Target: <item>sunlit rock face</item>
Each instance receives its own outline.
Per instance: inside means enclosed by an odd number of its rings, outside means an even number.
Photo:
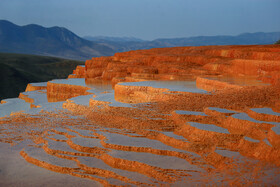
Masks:
[[[134,51],[118,53],[111,57],[93,58],[85,62],[85,66],[78,66],[67,79],[53,80],[46,83],[29,83],[25,92],[19,94],[19,98],[3,100],[0,105],[0,181],[0,185],[56,185],[60,181],[67,180],[67,185],[108,186],[118,185],[125,186],[193,186],[206,184],[228,186],[259,185],[279,185],[280,161],[280,47],[276,45],[267,45],[263,46],[219,46],[166,48]],[[15,159],[17,164],[8,163],[9,158]],[[11,149],[7,144],[13,145]]]
[[[277,76],[280,69],[279,52],[279,47],[271,45],[265,46],[217,46],[195,47],[187,47],[165,48],[146,50],[131,51],[122,53],[117,53],[112,57],[93,58],[90,60],[86,61],[86,78],[95,78],[97,77],[106,80],[111,80],[115,77],[128,77],[171,80],[178,79],[176,80],[184,79],[187,77],[202,75],[235,75],[257,76],[266,79],[267,77],[271,77],[271,82]]]
[[[83,95],[87,95],[91,93],[87,92],[87,90],[91,89],[83,85],[75,84],[71,84],[70,81],[59,80],[55,80],[53,81],[49,81],[47,84],[47,95],[49,100],[52,101],[64,101],[67,99],[78,96]]]
[[[41,83],[31,83],[27,85],[25,92],[35,91],[38,90],[42,90],[46,89],[47,85],[47,83],[43,82]]]
[[[83,65],[79,65],[79,67],[78,65],[74,71],[73,69],[73,74],[71,74],[67,77],[70,78],[85,78],[85,66]]]

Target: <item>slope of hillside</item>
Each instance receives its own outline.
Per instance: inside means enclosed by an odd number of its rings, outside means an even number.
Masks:
[[[20,92],[24,91],[27,84],[31,82],[36,82],[47,81],[51,79],[58,78],[63,78],[67,77],[78,64],[83,64],[83,62],[71,60],[61,59],[52,57],[48,57],[28,55],[12,54],[0,53],[0,100],[7,98],[17,97]]]
[[[33,54],[40,55],[61,57],[65,58],[74,59],[84,60],[89,58],[93,56],[103,56],[112,55],[113,51],[110,47],[83,39],[66,29],[61,27],[55,27],[47,28],[37,25],[33,24],[24,26],[19,26],[4,20],[0,20],[0,51],[3,52],[16,53]]]

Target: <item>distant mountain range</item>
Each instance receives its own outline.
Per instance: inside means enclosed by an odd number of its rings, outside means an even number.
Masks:
[[[235,36],[202,36],[183,38],[158,39],[150,41],[146,41],[136,38],[132,38],[132,40],[128,40],[128,38],[117,38],[119,39],[108,37],[102,37],[102,39],[94,37],[86,37],[86,39],[94,41],[100,44],[108,45],[112,48],[118,52],[122,52],[132,50],[144,49],[157,48],[167,47],[188,46],[195,46],[218,45],[259,45],[272,44],[280,39],[280,32],[271,32],[267,33],[261,32],[255,33],[246,33]]]
[[[272,44],[280,39],[280,32],[275,32],[265,33],[261,32],[255,33],[247,33],[236,36],[202,36],[183,38],[159,39],[151,41],[147,41],[132,37],[111,37],[101,36],[95,37],[87,36],[83,38],[80,37],[63,27],[55,27],[47,28],[34,24],[23,26],[19,26],[5,20],[0,20],[0,52],[31,54],[61,57],[70,59],[85,60],[95,56],[110,56],[117,52],[122,52],[132,50],[167,47],[186,46],[217,45],[239,45],[262,44]]]
[[[111,55],[115,52],[111,48],[104,45],[89,41],[82,38],[76,35],[70,31],[64,28],[60,27],[55,27],[47,28],[37,25],[33,24],[24,26],[19,26],[4,20],[0,20],[0,52],[31,54],[60,57],[72,59],[77,59],[82,60],[90,58],[94,56]]]
[[[84,38],[84,39],[96,42],[102,42],[106,41],[115,42],[142,42],[146,41],[138,38],[132,37],[115,37],[99,36],[86,36],[82,38]]]

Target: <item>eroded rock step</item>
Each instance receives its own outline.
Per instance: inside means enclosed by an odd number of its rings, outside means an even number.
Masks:
[[[261,121],[279,122],[280,125],[280,113],[273,111],[273,109],[271,108],[253,108],[248,111],[249,116],[258,120]]]
[[[41,82],[39,83],[29,83],[26,88],[25,92],[27,92],[39,90],[43,90],[47,89],[47,82]]]
[[[38,166],[54,171],[73,175],[98,181],[96,177],[104,180],[106,177],[106,183],[117,185],[124,185],[130,183],[137,185],[144,184],[143,181],[139,182],[135,182],[128,178],[113,172],[111,167],[105,164],[102,160],[95,158],[96,156],[95,154],[91,154],[81,153],[68,147],[65,142],[59,142],[50,140],[46,140],[42,150],[38,151],[34,150],[39,148],[30,148],[21,152],[21,154],[27,161],[32,163]],[[133,178],[137,178],[141,175],[139,175],[121,170],[114,169],[122,174],[125,173],[131,176],[137,176]],[[74,168],[64,167],[64,163],[69,166],[70,161],[75,167],[77,163],[77,168]],[[89,161],[87,160],[94,161],[93,163],[85,162],[83,161]],[[93,165],[96,167],[91,167],[85,164]],[[143,175],[140,179],[144,179]],[[100,157],[104,160],[105,158]],[[91,176],[92,173],[93,179]]]
[[[20,153],[28,162],[46,169],[100,182],[103,185],[117,185],[148,186],[193,184],[191,180],[202,181],[213,174],[216,182],[225,182],[222,184],[247,184],[256,179],[249,174],[256,170],[259,175],[279,169],[280,152],[279,107],[277,94],[280,92],[276,85],[279,81],[279,49],[274,46],[213,46],[207,47],[189,47],[145,50],[119,53],[112,57],[93,58],[87,61],[85,66],[78,66],[68,80],[55,80],[44,83],[29,84],[20,98],[45,110],[57,106],[52,102],[63,101],[64,115],[57,111],[39,112],[27,117],[20,115],[8,118],[2,118],[0,136],[2,142],[15,143],[29,138],[37,144],[26,148]],[[15,130],[17,123],[21,125],[22,129]],[[271,164],[273,169],[267,169],[267,163]],[[104,80],[110,80],[110,84],[103,83]],[[155,80],[178,80],[156,82]],[[237,77],[233,75],[237,72],[241,74]],[[47,88],[47,94],[42,90]],[[0,107],[6,104],[4,100]],[[111,83],[116,90],[112,90]]]
[[[63,157],[63,155],[59,155],[57,158],[58,155],[52,155],[48,154],[41,149],[40,150],[36,150],[36,153],[34,153],[34,148],[33,148],[26,150],[22,150],[20,153],[21,155],[27,162],[52,171],[64,174],[66,174],[78,177],[90,179],[98,182],[106,186],[110,185],[110,183],[104,178],[94,175],[92,176],[85,172],[81,170],[78,166],[77,161],[75,158],[69,157]],[[65,168],[65,164],[67,165]]]
[[[64,154],[69,155],[70,152],[77,153],[77,152],[67,149],[65,146],[65,142],[54,142],[49,141],[47,143],[48,145],[48,149],[45,148],[43,149],[48,152],[47,153],[56,155],[55,154],[59,153],[60,154],[59,158],[63,157],[63,155],[60,151],[64,152]],[[36,164],[42,167],[42,163],[46,168],[51,169],[55,168],[57,169],[54,165],[58,165],[56,159],[50,159],[46,156],[42,155],[42,159],[38,159],[38,157],[41,157],[41,154],[37,155],[30,156],[31,154],[30,152],[29,157],[33,157],[31,158],[37,157],[36,162],[39,162]],[[119,160],[120,159],[126,162],[131,163],[135,163],[130,161],[128,161],[132,159],[124,158],[126,159],[121,158],[121,156],[115,155],[111,150],[110,154],[114,154],[112,156],[105,154],[106,155],[97,156],[101,159],[106,162],[108,158],[115,159]],[[93,170],[93,169],[89,167],[84,165],[85,166],[81,167],[87,170]],[[150,166],[144,163],[142,165],[149,168],[149,167],[154,168],[154,166]],[[171,176],[170,177],[166,176],[163,180],[170,180]],[[137,162],[139,166],[145,159],[140,159],[142,162]],[[189,168],[188,171],[190,170],[190,172],[196,172],[191,169],[187,166],[185,166]],[[86,156],[86,154],[84,155],[75,154],[75,156]],[[150,172],[144,171],[144,174],[148,175],[149,173]],[[158,174],[160,178],[160,176],[165,175],[160,173]],[[109,171],[105,172],[107,171],[101,170],[106,173],[110,173]],[[133,170],[132,168],[128,167],[128,170]],[[51,151],[49,149],[52,149],[52,147],[56,148]],[[152,163],[156,160],[152,159],[151,161]],[[68,159],[70,158],[66,156],[64,158]],[[25,155],[26,151],[21,154]],[[63,146],[57,144],[64,144]],[[132,155],[133,152],[128,153]],[[157,160],[158,164],[161,162]],[[110,161],[108,165],[112,164]],[[151,157],[154,154],[150,154]],[[170,159],[174,160],[174,157]],[[168,170],[168,173],[172,172]],[[177,171],[180,173],[183,171]],[[153,177],[157,178],[157,175]],[[135,157],[137,155],[133,156],[131,157]],[[48,165],[46,162],[48,161]],[[163,169],[159,169],[160,171]],[[119,152],[122,153],[123,151]],[[185,163],[185,160],[181,160],[184,161]],[[153,164],[157,165],[156,163]],[[116,167],[115,165],[112,166]],[[93,143],[89,144],[92,145],[92,144]],[[117,158],[114,157],[118,156],[117,157]],[[158,159],[159,158],[155,159],[158,160]],[[136,154],[138,153],[133,153]],[[124,169],[127,167],[123,168]],[[139,184],[141,183],[136,183]]]
[[[97,170],[95,171],[99,170],[100,173],[104,173],[105,176],[107,172],[111,177],[113,177],[121,179],[127,182],[128,183],[134,183],[138,182],[138,184],[145,183],[151,183],[152,178],[146,176],[137,172],[132,172],[127,170],[123,170],[111,167],[105,163],[100,159],[92,157],[79,157],[78,160],[84,170],[92,171]]]
[[[147,102],[162,101],[166,100],[174,94],[192,95],[207,94],[207,91],[196,88],[196,86],[195,81],[143,81],[141,82],[136,82],[120,83],[116,85],[115,86],[115,97],[117,101],[132,103],[140,103]]]
[[[79,169],[78,168],[76,162],[72,160],[64,159],[56,157],[46,153],[43,149],[32,147],[28,147],[21,151],[21,155],[28,161],[41,167],[46,167],[46,168],[51,170],[53,167],[53,169],[58,171],[58,173],[60,169],[62,173],[72,172]],[[57,167],[57,168],[55,167],[56,165]]]
[[[107,93],[100,95],[99,95],[95,97],[90,99],[89,101],[89,105],[92,107],[104,106],[117,107],[134,107],[131,104],[119,102],[115,100],[115,96],[114,92],[112,93]]]
[[[88,146],[90,145],[91,146],[95,145],[95,141],[94,143],[85,144]],[[119,136],[120,136],[121,135],[116,135]],[[131,142],[131,141],[132,140],[128,141]],[[104,135],[104,134],[103,133],[103,135]],[[112,135],[111,136],[112,138]],[[121,137],[119,137],[119,138],[120,138]],[[176,155],[176,154],[175,153],[175,155]]]
[[[118,143],[113,141],[118,139],[125,140],[124,135],[116,134],[108,136],[108,132],[96,132],[97,128],[95,128],[90,132],[87,130],[75,130],[78,126],[74,127],[76,128],[71,127],[66,129],[60,128],[55,129],[52,131],[61,136],[68,137],[73,143],[80,146],[92,148],[97,146],[96,141],[87,141],[90,140],[98,140],[99,143],[101,141],[95,137],[103,137],[101,136],[109,137],[107,141],[112,144],[112,143],[116,144]],[[98,159],[107,161],[109,159],[117,160],[121,159],[125,163],[131,163],[131,161],[137,161],[137,164],[142,163],[149,168],[152,167],[158,167],[164,170],[159,171],[165,171],[168,165],[164,168],[162,163],[167,163],[167,161],[162,162],[156,157],[161,157],[165,159],[169,159],[174,160],[173,157],[167,156],[161,156],[157,154],[146,153],[133,152],[129,152],[115,149],[114,152],[118,152],[120,154],[115,154],[111,151],[107,152],[98,153]],[[177,170],[172,172],[169,170],[167,171],[173,173],[171,176],[163,174],[166,172],[159,172],[156,176],[148,176],[154,178],[154,180],[167,181],[172,182],[173,180],[177,182],[176,176],[186,175],[190,175],[198,173],[197,170],[191,169],[184,169],[188,171],[185,174],[182,170],[182,167]],[[216,155],[212,153],[205,155],[204,158],[210,165],[217,167],[222,167],[225,165],[222,163],[227,163],[228,159],[223,159],[223,154],[219,154],[217,151],[218,154]],[[62,146],[56,145],[56,141],[49,141],[49,149],[55,148],[54,150],[70,151],[74,153],[80,151],[72,151],[72,149],[65,148],[69,145],[65,142],[57,142],[65,144]],[[153,135],[147,136],[152,139],[157,139],[170,144],[170,141],[166,141],[162,140],[159,135],[164,133],[159,132]],[[122,170],[127,170],[131,172],[132,168],[126,168],[122,165],[115,165],[110,162],[108,162],[109,165]],[[191,168],[197,168],[196,165],[191,165],[189,161],[176,157],[175,158],[187,163],[188,164],[181,164],[178,166],[191,166]],[[124,182],[116,182],[120,180],[118,179],[106,180],[106,181],[113,184],[120,184],[131,183],[126,181]],[[91,132],[98,133],[92,138],[85,138],[82,136],[89,136]],[[84,158],[86,154],[92,151],[85,150],[82,151],[85,155],[81,155],[77,157]],[[125,142],[134,143],[130,140],[125,141],[119,143],[124,146]],[[134,147],[138,144],[137,141],[133,144],[128,146]],[[212,130],[207,128],[197,128],[203,130]],[[148,175],[145,170],[144,173],[140,173],[146,176]],[[70,154],[65,154],[71,157],[71,159],[74,156]],[[87,168],[90,166],[86,166],[87,170],[93,167]],[[102,145],[98,143],[98,146],[102,147]],[[138,183],[130,182],[134,184],[140,184]],[[185,114],[190,112],[182,112]],[[111,131],[115,132],[118,130],[113,130]],[[152,158],[146,160],[144,158]],[[139,140],[144,139],[142,138],[138,138]],[[143,143],[146,144],[145,141],[139,144]],[[121,175],[122,171],[118,174]],[[216,131],[214,128],[212,131]],[[141,154],[145,156],[141,157]],[[147,154],[151,156],[147,157]],[[155,159],[158,162],[154,162]],[[198,114],[196,113],[191,113],[192,114]],[[59,139],[64,139],[60,137]],[[153,145],[157,144],[151,143]],[[136,181],[131,179],[130,179],[132,181]],[[121,130],[118,131],[121,132]],[[97,155],[93,154],[95,156]]]

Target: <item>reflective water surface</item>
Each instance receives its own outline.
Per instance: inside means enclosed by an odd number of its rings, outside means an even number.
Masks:
[[[221,101],[223,96],[209,94],[205,91],[196,88],[195,83],[180,81],[173,83],[169,81],[159,83],[152,81],[129,83],[121,83],[128,90],[133,89],[128,86],[136,87],[147,86],[155,88],[168,88],[172,93],[167,93],[158,92],[158,98],[165,98],[164,102],[155,101],[134,104],[117,101],[115,97],[115,93],[110,84],[98,83],[87,84],[86,79],[52,80],[53,84],[62,84],[74,86],[81,86],[89,88],[89,94],[71,98],[58,102],[49,102],[47,95],[47,90],[32,91],[23,93],[23,99],[12,99],[0,105],[1,117],[8,116],[0,120],[0,186],[42,186],[46,185],[57,186],[108,186],[112,185],[137,186],[165,186],[217,185],[225,186],[262,185],[279,185],[280,167],[280,124],[279,113],[274,110],[274,106],[250,107],[254,105],[234,106],[230,100],[227,108]],[[25,112],[9,116],[10,112],[16,112],[21,110]],[[217,102],[214,97],[221,97]],[[180,92],[193,93],[189,95]],[[200,102],[195,102],[200,99],[205,99]]]

